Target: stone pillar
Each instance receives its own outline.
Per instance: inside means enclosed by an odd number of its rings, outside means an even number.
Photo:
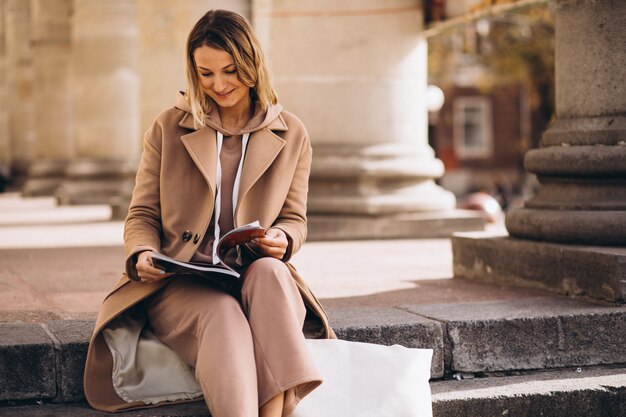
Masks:
[[[140,91],[141,123],[141,132],[146,131],[160,112],[174,104],[177,92],[186,89],[187,84],[185,70],[185,48],[187,36],[199,18],[212,9],[229,9],[250,18],[250,0],[139,0],[139,54],[141,86]]]
[[[309,198],[309,234],[312,239],[331,239],[441,235],[464,228],[463,221],[450,214],[455,205],[455,196],[435,184],[434,180],[443,174],[444,168],[428,144],[426,98],[427,78],[427,43],[421,35],[423,23],[422,2],[415,0],[334,1],[330,0],[263,0],[254,4],[254,23],[270,57],[275,84],[282,104],[302,119],[308,129],[314,149]],[[469,228],[482,228],[482,220],[472,218]]]
[[[56,193],[62,203],[107,203],[117,207],[123,206],[132,190],[133,179],[140,147],[139,114],[137,0],[75,0],[72,24],[74,112],[74,135],[76,160],[70,164],[66,172],[68,178]]]
[[[0,192],[5,188],[8,178],[11,161],[11,157],[8,130],[8,101],[6,73],[6,26],[5,22],[6,16],[6,0],[0,0]]]
[[[455,274],[478,279],[544,288],[566,294],[588,296],[622,303],[626,295],[626,157],[626,95],[623,90],[626,80],[626,27],[623,22],[626,11],[626,3],[607,0],[588,2],[573,0],[556,0],[556,95],[557,121],[545,132],[541,148],[526,153],[525,168],[536,174],[541,185],[538,193],[521,208],[507,213],[506,226],[512,238],[480,241],[457,241],[455,252]],[[494,266],[496,254],[499,258],[511,260]]]
[[[507,215],[506,224],[509,233],[514,237],[554,242],[626,246],[626,95],[624,91],[626,80],[626,26],[622,23],[626,12],[626,3],[607,0],[589,2],[557,1],[556,30],[556,100],[557,122],[545,132],[541,149],[529,151],[525,158],[526,169],[538,176],[541,187],[537,195],[526,203],[524,208],[512,211]]]
[[[34,93],[36,141],[36,159],[29,168],[29,178],[22,190],[24,195],[52,195],[60,185],[67,167],[74,153],[73,142],[73,127],[71,111],[71,91],[69,82],[71,53],[71,26],[72,0],[31,0],[31,17],[33,40],[33,58],[35,78],[37,87]]]
[[[35,141],[33,91],[33,75],[30,16],[31,12],[29,1],[19,0],[6,0],[6,76],[8,101],[9,138],[11,157],[11,164],[14,177],[13,182],[19,184],[25,178],[28,167],[34,159],[35,153]]]

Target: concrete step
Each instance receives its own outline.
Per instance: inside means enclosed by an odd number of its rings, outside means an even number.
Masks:
[[[606,247],[540,242],[503,236],[490,236],[485,233],[475,232],[473,233],[459,233],[452,238],[454,276],[494,285],[514,285],[519,287],[539,289],[565,295],[581,296],[619,303],[626,303],[626,247]]]
[[[464,416],[499,417],[503,416],[526,417],[546,416],[555,417],[626,417],[626,368],[577,368],[550,372],[542,372],[519,376],[478,378],[468,380],[431,382],[434,417],[457,417]]]
[[[390,345],[399,344],[410,347],[434,349],[431,373],[433,379],[448,377],[459,373],[467,377],[480,377],[549,369],[626,364],[626,306],[608,306],[559,297],[538,297],[525,299],[454,304],[408,305],[400,307],[338,308],[329,309],[332,324],[341,339]],[[88,341],[93,327],[93,321],[61,320],[41,324],[27,323],[0,324],[0,401],[37,401],[73,402],[83,400],[82,377]]]
[[[110,206],[106,205],[84,205],[82,206],[61,206],[48,209],[26,210],[0,211],[0,227],[6,226],[29,225],[54,224],[72,224],[90,222],[103,222],[111,220],[112,214],[112,210]]]
[[[100,222],[92,222],[66,224],[66,223],[38,225],[16,225],[0,227],[0,250],[8,249],[13,250],[21,249],[31,251],[35,249],[58,252],[60,248],[72,248],[63,254],[71,258],[62,258],[67,266],[67,259],[74,261],[76,248],[107,247],[120,247],[123,243],[123,221],[114,221]],[[53,263],[40,265],[50,270],[57,266],[54,262],[59,263],[53,259]],[[98,262],[98,259],[91,256],[90,262]],[[6,265],[10,262],[2,259]]]
[[[56,198],[51,196],[33,197],[25,197],[17,193],[5,193],[0,195],[0,227],[26,225],[59,224],[71,224],[89,222],[102,222],[111,220],[112,214],[112,210],[109,205],[101,204],[92,204],[76,206],[59,206]]]
[[[509,416],[522,417],[548,416],[557,417],[621,417],[626,415],[626,368],[582,368],[507,377],[478,378],[467,380],[451,380],[431,382],[433,417],[449,417],[470,416],[493,417]],[[94,411],[86,403],[50,404],[0,407],[0,416],[23,417],[103,417],[111,414]],[[128,417],[205,417],[209,416],[203,401],[189,404],[163,407],[147,410],[131,411],[123,414]]]
[[[58,203],[56,198],[51,196],[27,197],[22,196],[20,192],[7,192],[5,193],[0,193],[0,213],[19,211],[31,211],[48,210],[57,207]]]

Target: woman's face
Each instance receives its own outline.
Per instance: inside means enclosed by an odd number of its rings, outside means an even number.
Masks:
[[[220,108],[234,108],[249,104],[249,92],[250,88],[246,86],[239,80],[235,64],[232,57],[228,52],[203,45],[195,50],[193,55],[196,66],[201,87],[213,100]]]

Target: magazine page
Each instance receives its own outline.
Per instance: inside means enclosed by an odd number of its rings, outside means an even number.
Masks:
[[[220,259],[224,259],[227,252],[234,247],[247,243],[256,238],[265,236],[265,229],[261,227],[259,221],[256,221],[234,229],[227,233],[219,240],[217,248],[217,253]],[[230,268],[227,264],[226,266]]]

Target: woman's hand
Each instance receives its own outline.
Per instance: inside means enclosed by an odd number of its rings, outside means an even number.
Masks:
[[[172,273],[166,273],[159,269],[154,267],[152,263],[151,252],[149,251],[144,251],[139,254],[138,259],[136,266],[137,272],[141,282],[154,282],[168,277],[172,275]]]
[[[268,228],[264,237],[253,239],[252,242],[260,251],[267,255],[278,259],[282,259],[286,252],[289,243],[286,234],[281,229],[275,228]]]

